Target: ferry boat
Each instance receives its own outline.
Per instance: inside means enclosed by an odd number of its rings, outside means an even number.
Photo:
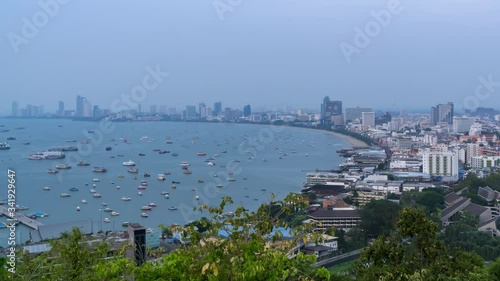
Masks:
[[[85,161],[81,161],[76,164],[79,166],[89,166],[90,164],[90,163]]]
[[[70,197],[71,195],[67,193],[62,193],[61,192],[60,197]]]
[[[122,197],[121,200],[124,201],[131,201],[131,198],[129,197]]]
[[[107,169],[103,167],[94,167],[93,170],[93,172],[102,173],[103,173],[107,172]]]
[[[70,169],[71,167],[70,165],[66,164],[58,164],[54,167],[57,169]]]
[[[50,174],[57,174],[59,171],[55,169],[48,169],[48,171],[46,171]]]
[[[133,161],[129,159],[129,161],[126,161],[121,164],[124,166],[135,166],[135,162],[133,162]]]

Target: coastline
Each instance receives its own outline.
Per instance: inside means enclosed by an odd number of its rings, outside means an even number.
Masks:
[[[339,138],[347,142],[353,147],[368,147],[371,146],[362,141],[348,135],[345,135],[337,132],[319,129],[313,128],[304,127],[300,127],[284,125],[291,128],[295,128],[309,130],[314,130],[314,131],[327,133]]]

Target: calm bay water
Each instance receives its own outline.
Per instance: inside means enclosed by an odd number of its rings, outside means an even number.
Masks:
[[[9,141],[11,150],[0,150],[0,167],[4,184],[0,191],[0,199],[7,198],[7,168],[15,169],[17,177],[16,203],[30,208],[19,213],[46,212],[49,217],[37,219],[44,224],[90,219],[96,222],[96,227],[106,230],[121,229],[122,222],[136,222],[157,229],[159,224],[168,225],[174,223],[183,224],[207,214],[191,211],[197,204],[218,205],[222,196],[229,196],[236,202],[226,210],[233,211],[239,203],[253,211],[261,204],[269,201],[273,192],[279,200],[291,192],[299,192],[305,179],[305,170],[336,168],[343,161],[335,152],[338,148],[349,147],[348,143],[325,132],[296,128],[241,124],[170,122],[143,122],[111,123],[111,130],[102,133],[97,122],[82,122],[66,120],[54,120],[0,119],[1,130],[7,129],[11,131],[0,133],[0,142],[10,136],[17,139]],[[66,152],[66,160],[27,160],[30,154],[54,147],[72,145],[80,147],[79,152]],[[73,166],[68,170],[61,170],[57,176],[46,172],[59,163],[67,163]],[[139,174],[130,174],[122,162],[130,160],[135,161]],[[27,228],[19,226],[17,239],[21,241],[29,240]],[[147,179],[148,185],[142,196],[138,195],[138,187],[141,179]],[[183,174],[180,164],[183,160],[190,163],[190,175]],[[5,246],[8,229],[0,229],[0,246]],[[152,202],[158,205],[151,211],[143,211],[139,208]],[[93,173],[91,169],[96,166],[108,168],[108,173]],[[214,158],[215,166],[208,166],[204,160],[215,154],[221,154]],[[94,183],[96,190],[103,198],[93,198],[89,191]],[[114,217],[101,210],[108,207],[121,214]],[[165,181],[157,181],[157,174],[169,172]],[[82,167],[74,165],[81,159],[92,164]],[[91,138],[91,144],[83,145],[79,141]],[[160,154],[153,149],[169,150],[168,154]],[[59,197],[64,192],[72,194],[68,199]],[[172,181],[180,182],[175,190],[171,188]],[[169,199],[164,198],[161,191],[169,191]],[[148,212],[149,218],[141,218],[141,212]],[[151,178],[143,178],[144,171],[151,174]],[[121,197],[131,197],[131,201],[122,201]],[[22,145],[23,140],[29,140],[31,145]],[[69,192],[72,187],[79,188],[78,192]],[[103,223],[103,218],[109,218],[111,223]],[[218,183],[224,184],[224,188],[215,188]],[[178,207],[175,212],[168,209],[172,206]],[[43,191],[44,186],[50,186],[50,191]],[[197,152],[204,152],[207,156],[198,156]],[[173,143],[165,143],[168,136]],[[5,222],[6,217],[0,217],[0,222]],[[111,151],[104,150],[107,146],[112,147]],[[93,178],[99,178],[100,182],[93,182]],[[226,181],[230,176],[236,181]],[[88,204],[80,203],[84,198]],[[215,172],[221,175],[213,178]],[[129,143],[125,143],[120,138],[126,139]],[[67,140],[77,140],[68,144]],[[227,175],[230,170],[234,175]],[[78,206],[82,211],[75,211]],[[177,153],[177,158],[171,155]]]

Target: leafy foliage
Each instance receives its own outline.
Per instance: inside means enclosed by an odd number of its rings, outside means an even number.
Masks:
[[[438,225],[426,216],[423,210],[404,207],[396,223],[396,229],[388,236],[380,236],[375,242],[362,252],[360,259],[356,261],[351,271],[357,280],[486,280],[495,280],[490,278],[485,268],[483,259],[476,254],[459,251],[452,253],[447,249],[444,243],[437,238]]]
[[[401,208],[398,204],[388,200],[372,200],[361,209],[361,228],[364,229],[369,237],[376,237],[384,234],[388,234],[392,228]]]

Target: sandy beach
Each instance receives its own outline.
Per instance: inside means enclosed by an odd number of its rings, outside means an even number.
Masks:
[[[336,132],[330,131],[328,131],[320,130],[326,132],[344,140],[348,142],[354,147],[368,147],[369,145],[362,141],[350,136],[341,134]]]
[[[353,147],[368,147],[370,146],[366,143],[353,137],[346,135],[341,134],[336,132],[318,129],[312,128],[303,127],[287,126],[289,127],[302,129],[309,130],[313,130],[327,133],[335,136],[346,141]]]

